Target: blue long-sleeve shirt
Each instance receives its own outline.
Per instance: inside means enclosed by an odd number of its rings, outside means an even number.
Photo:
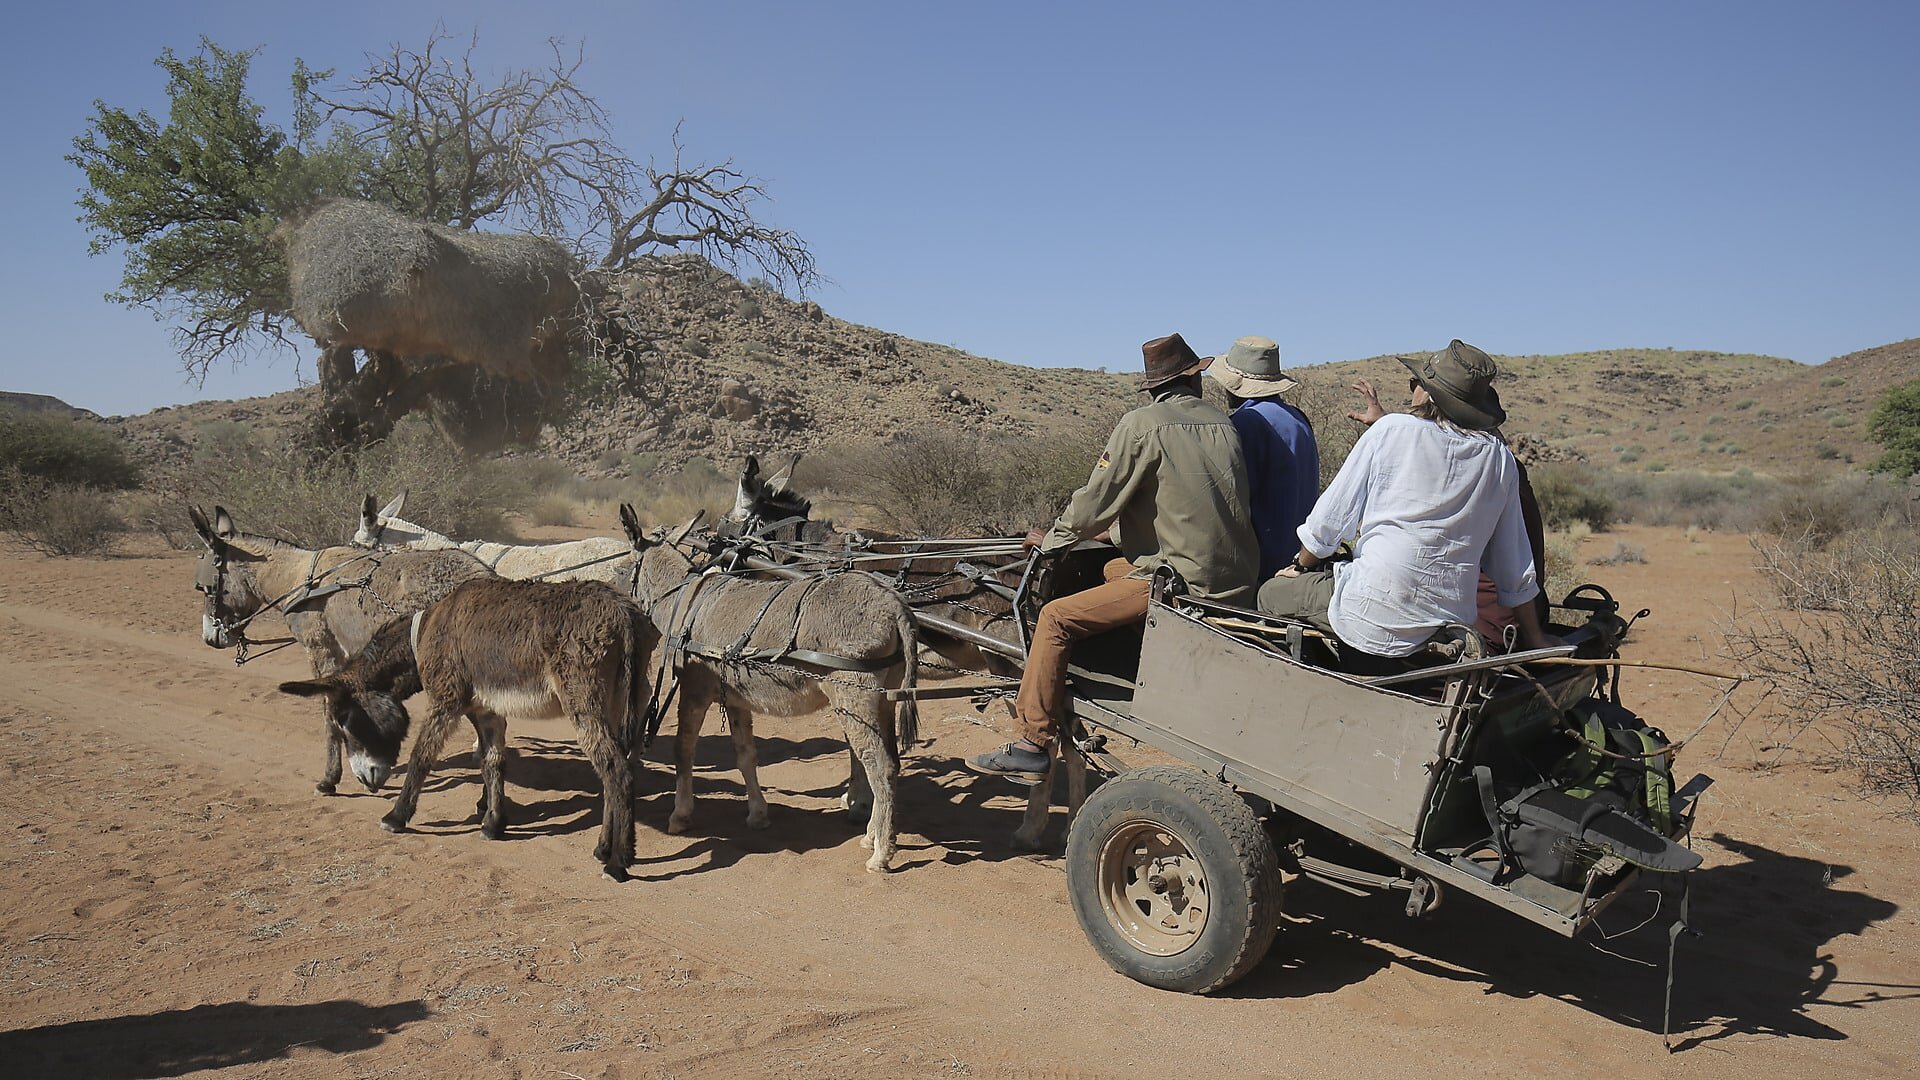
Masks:
[[[1290,562],[1299,549],[1297,530],[1311,511],[1319,492],[1319,462],[1317,445],[1309,420],[1298,408],[1274,398],[1246,400],[1230,416],[1240,438],[1250,478],[1252,519],[1260,550],[1260,581],[1264,581]]]

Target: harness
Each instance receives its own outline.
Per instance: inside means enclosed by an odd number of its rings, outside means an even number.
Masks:
[[[723,647],[695,640],[692,635],[703,610],[702,601],[712,601],[705,587],[716,578],[738,578],[745,570],[723,568],[718,562],[690,574],[645,607],[656,608],[671,596],[673,602],[666,620],[659,626],[663,638],[640,746],[643,751],[652,743],[679,688],[680,675],[689,657],[720,665],[775,665],[813,676],[811,669],[823,669],[828,675],[839,672],[872,673],[892,667],[901,657],[899,650],[879,658],[857,659],[797,647],[799,622],[808,597],[822,583],[842,570],[815,571],[802,578],[782,581],[768,595],[734,641]],[[779,600],[796,584],[802,589],[793,606],[793,621],[782,646],[749,650],[748,645]],[[636,565],[629,593],[639,602],[641,569]]]
[[[255,639],[247,636],[245,630],[253,621],[272,609],[284,616],[343,591],[369,588],[372,576],[381,566],[378,550],[367,550],[317,573],[319,560],[325,549],[315,549],[301,583],[266,602],[249,615],[236,619],[223,618],[217,614],[224,602],[227,557],[222,550],[209,546],[214,555],[215,577],[212,595],[216,612],[215,621],[223,633],[232,637],[235,644],[235,662],[237,666],[278,651],[300,640],[292,636],[268,639]],[[372,564],[362,576],[351,580],[329,580],[350,565],[368,559]],[[272,645],[269,649],[254,655],[249,646]]]

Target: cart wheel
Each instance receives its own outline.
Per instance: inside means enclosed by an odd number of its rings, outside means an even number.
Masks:
[[[1078,920],[1088,940],[1113,969],[1137,981],[1168,990],[1204,994],[1240,979],[1266,955],[1278,926],[1283,886],[1273,843],[1250,807],[1228,786],[1193,769],[1153,765],[1124,773],[1091,795],[1073,822],[1066,850],[1069,893]]]

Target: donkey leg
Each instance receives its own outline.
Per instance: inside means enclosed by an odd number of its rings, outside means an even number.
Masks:
[[[630,760],[602,718],[604,713],[574,712],[571,717],[582,750],[594,766],[602,785],[603,797],[603,823],[593,857],[602,864],[604,877],[616,882],[628,881],[628,867],[633,860],[635,851]]]
[[[692,772],[698,738],[710,702],[702,695],[696,695],[683,679],[682,694],[678,704],[676,742],[676,790],[674,808],[669,817],[667,832],[672,835],[684,833],[688,826],[693,808]]]
[[[1057,741],[1046,772],[1041,781],[1028,789],[1028,800],[1021,824],[1012,837],[1011,844],[1018,851],[1037,851],[1042,848],[1044,836],[1049,822],[1052,794],[1056,775],[1060,770],[1062,758]]]
[[[762,789],[757,778],[757,746],[753,736],[753,714],[750,709],[722,703],[728,722],[736,755],[736,764],[743,778],[748,806],[746,824],[749,829],[765,829],[769,823],[768,809]]]
[[[827,693],[835,712],[841,716],[848,743],[862,766],[873,794],[873,806],[862,846],[873,850],[865,868],[874,873],[886,873],[895,850],[894,811],[897,788],[898,762],[888,748],[888,741],[882,729],[891,717],[879,692],[873,688],[837,686],[830,682]]]
[[[482,793],[478,808],[481,835],[490,840],[504,839],[507,803],[504,777],[506,720],[502,717],[490,712],[470,714],[480,748],[481,781]]]
[[[842,805],[854,822],[864,824],[869,822],[874,799],[872,788],[860,759],[850,743],[848,748],[849,768],[848,788],[841,798]]]
[[[416,809],[419,794],[454,724],[462,714],[458,709],[443,706],[436,702],[431,708],[426,721],[415,736],[404,781],[392,808],[381,820],[382,829],[395,833],[405,831]]]
[[[331,723],[326,722],[326,743],[323,776],[315,785],[315,791],[322,795],[331,795],[335,793],[342,774],[344,739],[333,727]]]

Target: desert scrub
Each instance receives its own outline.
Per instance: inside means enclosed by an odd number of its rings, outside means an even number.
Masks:
[[[1580,466],[1554,463],[1537,467],[1529,476],[1545,525],[1551,530],[1564,530],[1577,521],[1595,531],[1606,531],[1616,519],[1617,505],[1613,496],[1598,484],[1595,472]]]
[[[388,439],[358,450],[319,451],[290,444],[229,446],[195,445],[188,462],[172,470],[153,487],[167,514],[183,520],[168,523],[161,531],[183,534],[186,505],[225,505],[241,527],[309,547],[345,543],[356,529],[358,508],[369,493],[383,501],[403,490],[408,493],[407,518],[452,537],[492,539],[512,538],[504,515],[524,509],[532,500],[528,483],[517,474],[526,468],[500,460],[471,460],[422,417],[403,418]]]
[[[1629,564],[1643,564],[1647,562],[1646,554],[1643,548],[1620,541],[1615,541],[1612,550],[1605,554],[1596,556],[1588,560],[1588,565],[1597,566],[1615,566]]]
[[[120,439],[107,429],[89,421],[0,407],[0,469],[16,470],[24,476],[41,478],[53,483],[109,490],[132,488],[139,481],[139,470],[127,457]]]
[[[577,504],[572,496],[557,491],[536,496],[527,514],[532,523],[539,526],[571,526],[577,523]]]
[[[1835,375],[1823,378],[1820,383],[1821,387],[1830,389],[1839,387],[1846,384],[1847,380],[1844,377]]]
[[[1780,607],[1754,611],[1728,625],[1725,634],[1730,657],[1770,687],[1768,719],[1778,731],[1773,743],[1790,746],[1807,729],[1819,723],[1828,738],[1801,743],[1818,757],[1851,773],[1862,796],[1891,801],[1911,817],[1920,811],[1920,618],[1920,552],[1910,531],[1858,537],[1847,551],[1814,551],[1792,540],[1763,539],[1754,543],[1758,561],[1784,584]]]
[[[12,468],[0,473],[0,529],[33,549],[57,556],[99,555],[109,553],[124,525],[114,506],[113,495],[94,487],[53,481]]]
[[[854,504],[883,527],[918,535],[967,534],[1000,535],[1020,532],[1054,519],[1070,494],[1085,481],[1104,444],[1106,429],[1087,426],[1043,435],[990,437],[951,428],[928,428],[876,445],[844,445],[809,459],[796,481],[796,488],[812,495],[816,486]]]

